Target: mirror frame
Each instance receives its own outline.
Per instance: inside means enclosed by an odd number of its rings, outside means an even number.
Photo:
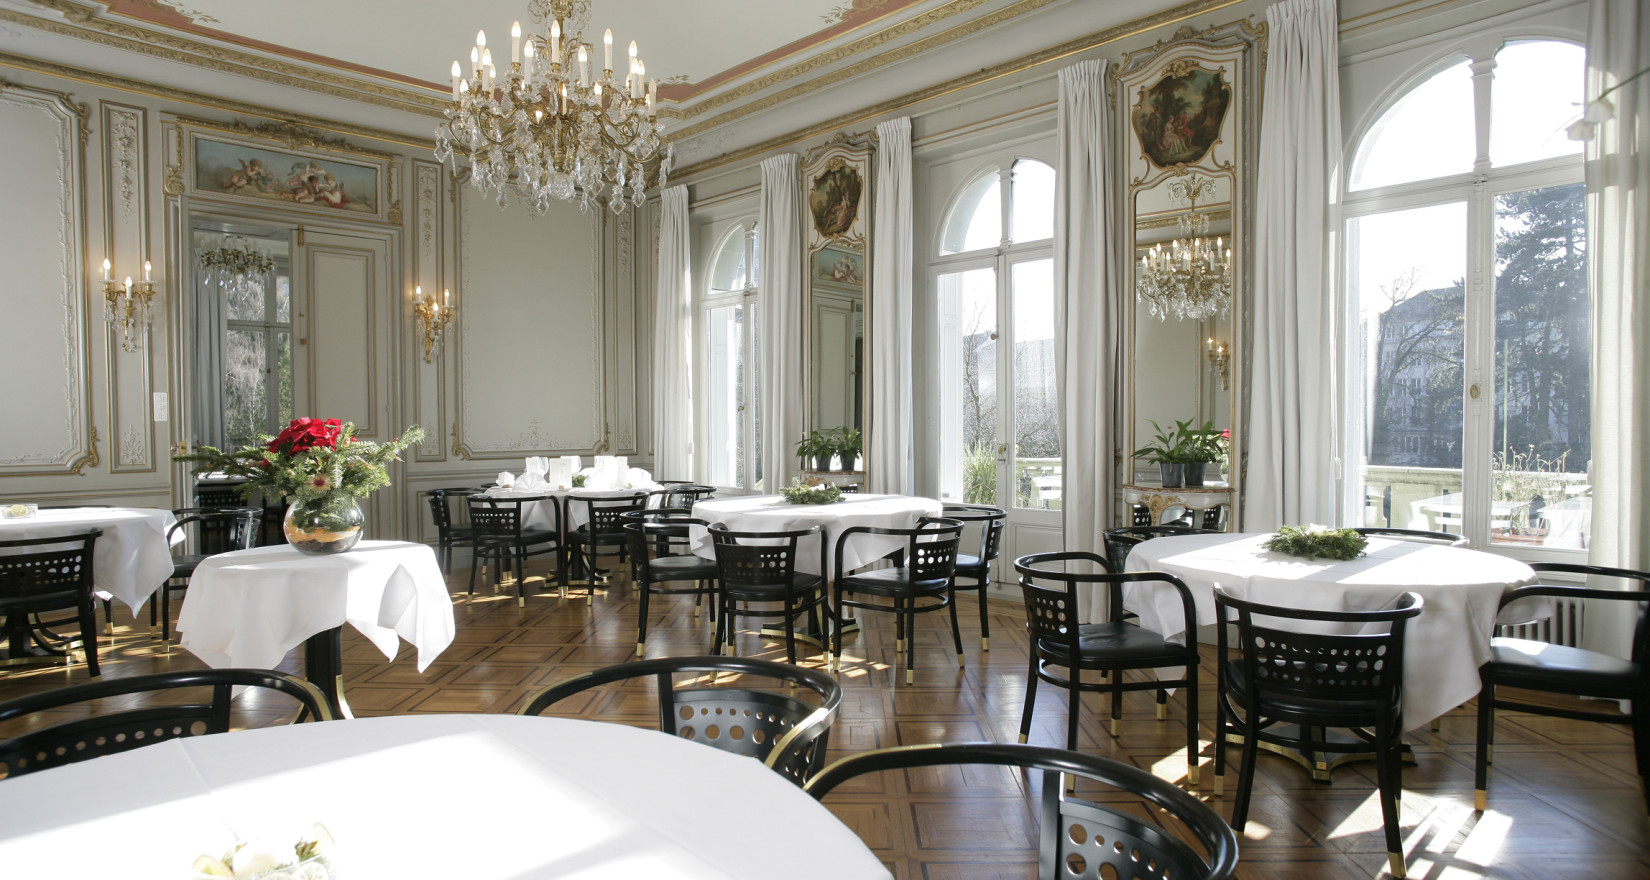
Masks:
[[[1241,20],[1200,30],[1184,25],[1169,39],[1128,54],[1111,71],[1110,95],[1120,150],[1118,158],[1126,185],[1121,188],[1123,227],[1130,232],[1130,257],[1138,257],[1138,196],[1170,181],[1196,175],[1229,181],[1231,193],[1225,211],[1212,204],[1211,220],[1229,221],[1232,249],[1232,302],[1226,317],[1231,333],[1228,387],[1216,391],[1228,395],[1231,437],[1229,484],[1233,489],[1229,530],[1241,530],[1247,411],[1249,400],[1247,381],[1253,321],[1253,278],[1252,193],[1257,154],[1261,73],[1264,64],[1266,24]],[[1141,93],[1166,77],[1193,69],[1222,70],[1233,94],[1219,135],[1196,161],[1161,165],[1147,155],[1130,119]],[[1136,484],[1139,468],[1130,452],[1140,446],[1135,388],[1142,367],[1135,329],[1139,320],[1155,320],[1137,303],[1136,270],[1125,271],[1124,354],[1127,371],[1121,445],[1116,454],[1126,484]],[[1200,340],[1195,353],[1200,367],[1197,391],[1201,399],[1214,379]]]
[[[815,414],[818,353],[816,349],[813,302],[817,276],[815,258],[827,249],[860,257],[861,294],[860,315],[860,365],[857,386],[862,447],[858,472],[866,471],[869,447],[870,359],[870,285],[873,256],[871,246],[871,218],[875,186],[872,159],[878,141],[874,132],[854,134],[840,133],[807,154],[800,171],[806,229],[804,255],[803,302],[802,314],[804,347],[803,374],[806,413],[805,428],[809,431],[839,427],[816,424]],[[814,210],[809,199],[822,177],[844,167],[858,174],[862,182],[858,203],[846,223],[824,223]]]

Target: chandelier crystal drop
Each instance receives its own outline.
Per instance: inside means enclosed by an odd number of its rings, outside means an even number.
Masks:
[[[671,157],[657,118],[657,79],[649,81],[634,40],[629,44],[626,74],[614,75],[611,30],[603,33],[602,68],[596,69],[596,49],[582,38],[589,0],[531,0],[528,9],[538,31],[524,34],[518,21],[511,27],[510,64],[501,76],[484,31],[478,32],[467,70],[456,60],[451,69],[453,104],[437,128],[435,156],[457,173],[460,156],[468,161],[471,183],[503,204],[511,191],[522,197],[535,212],[543,214],[553,200],[577,201],[584,211],[604,197],[616,214],[645,201],[650,165],[658,163],[658,185],[666,185]]]
[[[1146,303],[1151,314],[1162,321],[1172,314],[1179,320],[1199,320],[1227,314],[1231,300],[1231,252],[1221,237],[1207,238],[1209,217],[1196,211],[1197,200],[1213,192],[1213,181],[1191,175],[1168,184],[1171,198],[1188,200],[1191,208],[1177,218],[1181,237],[1172,241],[1167,249],[1160,243],[1154,246],[1141,258],[1136,300]]]

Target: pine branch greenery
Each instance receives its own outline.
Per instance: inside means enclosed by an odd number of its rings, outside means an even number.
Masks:
[[[842,494],[840,488],[831,484],[824,484],[816,486],[808,485],[797,479],[791,486],[781,488],[779,492],[789,504],[828,504],[842,501]]]
[[[1352,529],[1315,529],[1297,526],[1281,526],[1276,535],[1263,545],[1266,550],[1308,559],[1323,558],[1345,561],[1361,556],[1367,544],[1367,539]]]

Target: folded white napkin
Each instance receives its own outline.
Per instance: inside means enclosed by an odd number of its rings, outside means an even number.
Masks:
[[[516,478],[510,471],[499,472],[495,480],[496,485],[501,488],[509,488],[514,486]]]
[[[639,488],[652,488],[655,484],[650,472],[642,468],[626,468],[624,481],[627,486]]]
[[[549,460],[547,470],[544,475],[546,482],[555,488],[564,489],[571,487],[574,470],[572,463],[563,458]]]
[[[529,471],[516,480],[513,488],[518,490],[541,491],[551,488],[550,484],[542,474]]]

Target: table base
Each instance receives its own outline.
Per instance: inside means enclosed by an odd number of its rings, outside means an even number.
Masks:
[[[798,642],[803,642],[824,649],[829,647],[825,634],[811,626],[811,621],[804,620],[804,626],[795,630],[794,637]],[[774,626],[765,626],[759,630],[759,636],[784,640],[786,636],[786,629]],[[843,622],[841,632],[844,636],[860,631],[859,620],[851,618]],[[829,624],[830,620],[827,616],[824,623]]]
[[[355,718],[344,697],[344,683],[342,673],[341,646],[341,625],[313,635],[304,642],[305,677],[323,692],[338,718],[349,719]]]
[[[1330,752],[1301,749],[1262,740],[1256,748],[1286,758],[1306,769],[1312,780],[1327,784],[1332,783],[1332,772],[1339,767],[1351,763],[1375,760],[1375,752],[1371,749],[1364,751]],[[1346,745],[1367,744],[1361,738],[1315,729],[1314,736],[1317,740]],[[1417,763],[1412,747],[1406,743],[1400,743],[1400,762],[1412,766]],[[1242,748],[1245,738],[1240,732],[1227,733],[1226,745]],[[1222,779],[1216,776],[1216,794],[1221,793]]]
[[[71,646],[77,640],[57,635],[46,628],[40,621],[30,619],[33,615],[10,615],[5,622],[6,643],[0,650],[0,667],[24,667],[58,665],[60,660],[72,666],[74,661]],[[95,650],[95,648],[83,645],[83,650]]]

